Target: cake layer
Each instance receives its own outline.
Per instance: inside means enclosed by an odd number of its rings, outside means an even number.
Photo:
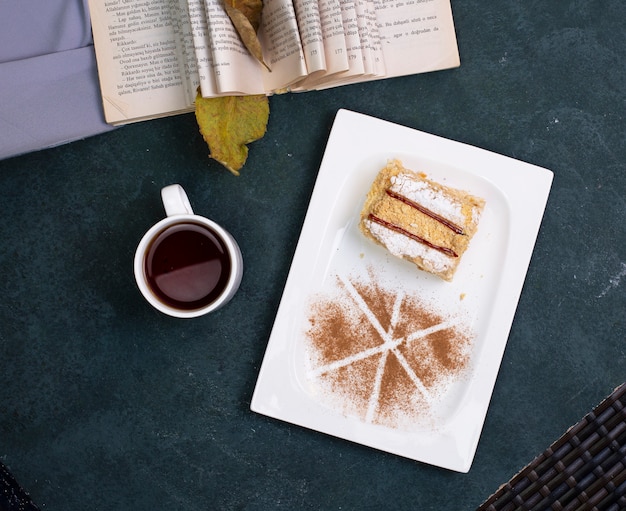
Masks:
[[[371,186],[361,213],[360,228],[364,235],[384,247],[395,256],[409,260],[419,268],[447,280],[452,280],[461,259],[478,227],[478,223],[486,201],[464,191],[446,186],[428,179],[426,175],[405,168],[399,160],[391,160],[379,173]]]

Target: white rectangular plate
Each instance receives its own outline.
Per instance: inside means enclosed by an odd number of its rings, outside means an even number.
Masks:
[[[350,111],[340,110],[334,122],[251,402],[251,409],[258,413],[412,459],[461,472],[468,472],[476,450],[501,361],[546,204],[553,176],[551,171],[487,151]],[[332,293],[337,280],[371,279],[373,267],[382,286],[420,297],[437,310],[463,317],[473,333],[469,368],[466,376],[450,383],[427,419],[400,426],[380,424],[358,414],[339,410],[318,387],[311,375],[312,363],[306,336],[314,297]],[[431,179],[469,192],[487,201],[478,229],[451,283],[416,269],[411,263],[394,257],[364,237],[357,228],[360,210],[372,181],[388,159],[400,159],[407,168],[425,172]]]

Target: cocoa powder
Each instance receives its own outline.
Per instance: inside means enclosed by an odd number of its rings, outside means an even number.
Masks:
[[[417,296],[404,294],[396,289],[386,289],[371,271],[368,280],[337,279],[336,294],[318,297],[310,306],[309,327],[306,333],[308,350],[313,368],[310,375],[320,386],[330,405],[340,408],[342,412],[358,416],[365,421],[393,427],[424,415],[428,412],[450,383],[459,378],[468,366],[472,338],[458,322],[430,309]]]

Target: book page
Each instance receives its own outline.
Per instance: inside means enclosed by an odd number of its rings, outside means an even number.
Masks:
[[[348,66],[347,70],[332,75],[329,73],[324,76],[309,82],[309,87],[318,89],[335,86],[345,80],[350,80],[364,77],[365,72],[364,59],[362,48],[363,47],[360,36],[357,15],[356,0],[339,0],[340,8],[342,31],[345,44],[345,56]],[[341,49],[336,50],[341,52]]]
[[[360,48],[362,53],[364,73],[360,75],[355,75],[351,76],[347,74],[332,77],[324,82],[319,84],[317,88],[324,88],[350,84],[375,79],[383,78],[387,77],[381,39],[376,21],[376,13],[374,0],[355,0],[357,8],[357,16],[360,40],[361,44]]]
[[[205,0],[209,44],[216,90],[214,95],[270,94],[284,89],[307,74],[307,70],[296,18],[294,6],[290,0],[265,0],[263,4],[262,20],[258,36],[263,47],[264,61],[270,68],[269,70],[249,53],[223,7],[222,0]]]
[[[325,73],[329,75],[348,70],[349,66],[347,54],[346,42],[342,17],[340,0],[318,0],[323,34],[323,41],[327,68]]]
[[[208,24],[209,44],[212,57],[213,72],[218,94],[242,95],[251,94],[265,94],[262,75],[262,66],[246,49],[223,6],[222,0],[205,0],[206,16]]]
[[[298,28],[302,44],[308,75],[327,70],[324,46],[324,40],[318,0],[294,0],[294,5]]]
[[[194,103],[199,83],[199,75],[195,57],[194,45],[192,27],[188,13],[188,5],[186,0],[177,0],[178,4],[179,15],[176,17],[179,24],[179,28],[178,32],[181,43],[179,46],[179,67],[183,72],[183,76],[187,77],[187,97],[190,104]]]
[[[213,72],[213,62],[211,52],[209,46],[209,38],[205,4],[204,0],[187,0],[188,10],[188,16],[191,28],[195,59],[198,75],[198,80],[202,97],[211,97],[217,94],[217,86]]]
[[[379,28],[377,22],[376,8],[374,0],[364,0],[364,15],[367,28],[369,32],[368,37],[368,45],[372,68],[372,74],[376,77],[383,77],[387,76],[386,68],[385,67]]]
[[[266,94],[282,91],[319,89],[382,78],[426,72],[454,67],[460,64],[450,0],[265,0],[259,34],[265,62],[272,68],[270,72],[247,51],[224,8],[221,0],[89,0],[93,34],[106,121],[114,125],[193,110],[196,88],[200,84],[203,96]]]
[[[186,0],[175,0],[175,4],[171,6],[173,12],[178,11],[177,15],[173,15],[173,21],[176,33],[180,44],[177,45],[178,55],[178,64],[183,76],[187,79],[183,81],[185,87],[185,91],[188,105],[192,105],[195,102],[196,92],[199,85],[199,76],[194,54],[194,49],[192,29],[188,13],[188,6]]]
[[[342,19],[340,0],[318,0],[318,10],[320,14],[320,22],[322,33],[322,42],[324,50],[324,58],[326,67],[323,73],[320,72],[309,75],[299,82],[292,90],[299,91],[314,89],[316,83],[338,73],[347,71],[349,68],[346,45],[346,41]]]
[[[449,0],[371,0],[375,8],[378,47],[374,46],[375,59],[382,56],[377,74],[350,75],[351,73],[342,73],[313,84],[315,88],[320,89],[376,79],[420,73],[450,68],[459,66],[460,62],[451,8]]]
[[[308,73],[294,5],[291,0],[264,0],[259,37],[263,50],[264,58],[271,70],[263,69],[264,88],[269,92],[279,91],[286,88],[307,75]]]
[[[375,71],[375,66],[371,49],[372,47],[372,42],[370,39],[370,31],[367,24],[369,20],[367,16],[367,6],[365,0],[354,0],[355,7],[357,28],[360,42],[359,49],[360,50],[363,63],[363,73],[367,75],[372,75]]]
[[[179,3],[168,0],[154,0],[125,3],[121,0],[89,0],[93,34],[106,122],[113,124],[120,124],[194,109],[190,101],[188,69],[179,63],[186,53],[184,38],[181,31]]]
[[[363,61],[362,46],[358,26],[356,0],[340,0],[342,15],[342,20],[345,31],[347,55],[349,70],[341,77],[360,75],[365,74],[365,69]]]
[[[375,0],[376,14],[387,76],[397,76],[431,71],[459,66],[460,62],[450,2],[449,0]]]

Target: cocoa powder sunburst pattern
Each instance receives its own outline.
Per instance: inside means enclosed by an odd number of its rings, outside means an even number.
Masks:
[[[365,422],[403,429],[427,417],[448,387],[465,373],[469,365],[472,337],[458,319],[437,313],[416,296],[404,293],[401,289],[386,289],[376,277],[365,281],[336,277],[336,295],[317,297],[311,304],[306,339],[311,366],[307,376],[322,389],[321,396],[328,405]]]

